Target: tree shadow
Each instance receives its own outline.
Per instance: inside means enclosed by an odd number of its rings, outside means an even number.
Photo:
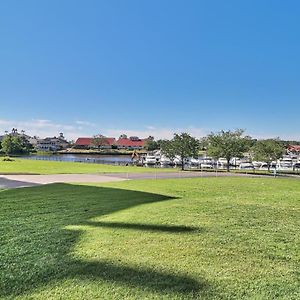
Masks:
[[[107,261],[87,262],[76,259],[70,255],[80,236],[81,232],[76,230],[70,230],[64,229],[70,225],[77,225],[94,224],[90,219],[139,205],[175,199],[167,196],[143,192],[105,187],[85,186],[58,183],[23,189],[16,189],[1,191],[0,196],[1,215],[0,224],[0,297],[9,296],[13,297],[25,293],[29,293],[35,289],[60,279],[72,277],[97,279],[121,282],[130,286],[143,287],[162,292],[167,291],[188,292],[194,292],[202,288],[204,285],[184,275],[176,275],[172,273],[162,273],[153,269],[145,269],[120,265]],[[160,225],[110,223],[119,228],[126,227],[131,229],[174,232],[189,232],[190,228],[184,228],[180,226],[168,227]],[[109,223],[100,222],[97,226],[105,226]]]
[[[196,231],[200,230],[198,228],[186,226],[166,225],[149,224],[137,223],[114,222],[105,222],[101,221],[93,222],[95,221],[90,221],[85,223],[85,225],[97,227],[113,228],[118,229],[128,229],[146,231],[151,231],[175,233],[181,233],[185,232],[187,233]]]
[[[142,287],[156,292],[179,293],[191,293],[196,292],[208,286],[208,283],[200,282],[186,276],[178,274],[172,274],[151,269],[151,268],[132,267],[128,266],[120,265],[107,261],[102,261],[100,262],[93,262],[77,263],[76,272],[73,277],[90,278],[100,278],[106,281],[118,282],[130,287]]]
[[[0,176],[0,189],[17,188],[24,187],[28,187],[37,186],[41,184],[27,182],[18,180],[7,179],[7,178]]]

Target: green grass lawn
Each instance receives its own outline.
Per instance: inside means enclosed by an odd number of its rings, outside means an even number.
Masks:
[[[58,162],[56,161],[17,159],[14,158],[14,161],[4,161],[0,159],[0,174],[24,173],[29,174],[68,174],[77,173],[81,174],[86,173],[92,173],[131,172],[137,173],[150,172],[156,172],[157,170],[165,172],[171,172],[178,171],[178,169],[168,169],[158,168],[160,169],[131,166],[118,166],[99,164],[87,163],[65,162]]]
[[[0,297],[4,299],[294,299],[300,299],[299,282],[300,185],[298,180],[265,178],[199,178],[189,179],[129,181],[97,185],[81,185],[59,184],[21,189],[0,191]]]

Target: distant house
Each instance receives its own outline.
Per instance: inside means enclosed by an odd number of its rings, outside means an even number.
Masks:
[[[300,154],[300,145],[289,145],[287,148],[288,151],[295,154]]]
[[[145,146],[145,139],[141,139],[137,137],[131,137],[129,138],[119,138],[116,143],[118,149],[138,150],[140,150],[144,148]]]
[[[62,133],[61,133],[59,137],[47,137],[43,139],[37,139],[36,144],[36,149],[39,151],[56,151],[66,149],[69,145],[69,144],[65,139]]]
[[[75,143],[75,148],[80,149],[93,149],[97,148],[104,149],[109,149],[113,148],[131,150],[140,150],[144,148],[146,139],[141,139],[138,137],[132,137],[128,138],[123,135],[117,141],[115,138],[107,137],[100,137],[99,140],[99,146],[97,146],[97,139],[99,138],[82,137],[78,138]]]
[[[38,143],[39,138],[36,136],[32,136],[34,137],[29,137],[29,139],[28,140],[31,145],[36,148]]]
[[[111,149],[116,143],[116,142],[115,138],[107,137],[94,138],[86,137],[81,137],[76,140],[75,145],[74,147],[78,149],[94,149],[98,148],[103,149]],[[97,144],[98,142],[98,146]]]

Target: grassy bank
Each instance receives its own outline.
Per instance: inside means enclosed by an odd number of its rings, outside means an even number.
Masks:
[[[238,169],[232,169],[231,168],[230,173],[244,174],[255,175],[260,175],[277,176],[292,175],[296,175],[300,176],[300,171],[299,169],[295,170],[276,170],[276,172],[274,175],[274,170],[269,170],[271,171],[266,170]],[[227,173],[227,169],[221,169],[201,168],[203,169],[195,168],[186,168],[186,170],[193,171],[201,172],[201,171],[205,172],[222,173]]]
[[[31,174],[68,174],[77,173],[81,174],[88,173],[96,173],[131,172],[137,173],[152,172],[156,172],[155,168],[150,168],[131,166],[118,166],[99,164],[86,163],[66,162],[49,161],[43,160],[44,161],[23,159],[14,158],[13,161],[3,161],[3,159],[0,160],[0,174],[24,173]],[[178,171],[178,169],[165,169],[159,168],[159,171],[167,172]]]
[[[5,299],[195,299],[299,299],[299,228],[300,190],[299,181],[290,179],[256,178],[205,178],[193,179],[142,181],[130,181],[93,186],[60,184],[22,189],[0,191],[1,214],[0,223],[0,298]]]

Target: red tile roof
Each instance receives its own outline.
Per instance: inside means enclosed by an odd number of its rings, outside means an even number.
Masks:
[[[107,142],[107,145],[113,146],[111,145],[116,145],[120,147],[129,147],[127,148],[133,147],[131,148],[138,147],[144,147],[145,145],[145,139],[136,140],[132,140],[128,138],[122,138],[117,140],[114,138],[106,138]],[[78,138],[75,143],[76,146],[86,146],[86,147],[94,145],[93,144],[93,138],[83,137],[79,138]]]
[[[78,138],[75,143],[77,146],[87,146],[91,145],[92,138]]]
[[[293,151],[300,151],[300,145],[289,145],[288,148],[288,150]]]
[[[75,143],[78,146],[90,146],[94,143],[91,142],[93,142],[93,138],[89,138],[83,137],[82,138],[78,138]],[[116,141],[115,138],[105,138],[107,143],[107,145],[114,145]]]
[[[145,140],[133,140],[122,138],[118,140],[117,139],[116,143],[118,146],[127,147],[144,147],[145,143]]]

